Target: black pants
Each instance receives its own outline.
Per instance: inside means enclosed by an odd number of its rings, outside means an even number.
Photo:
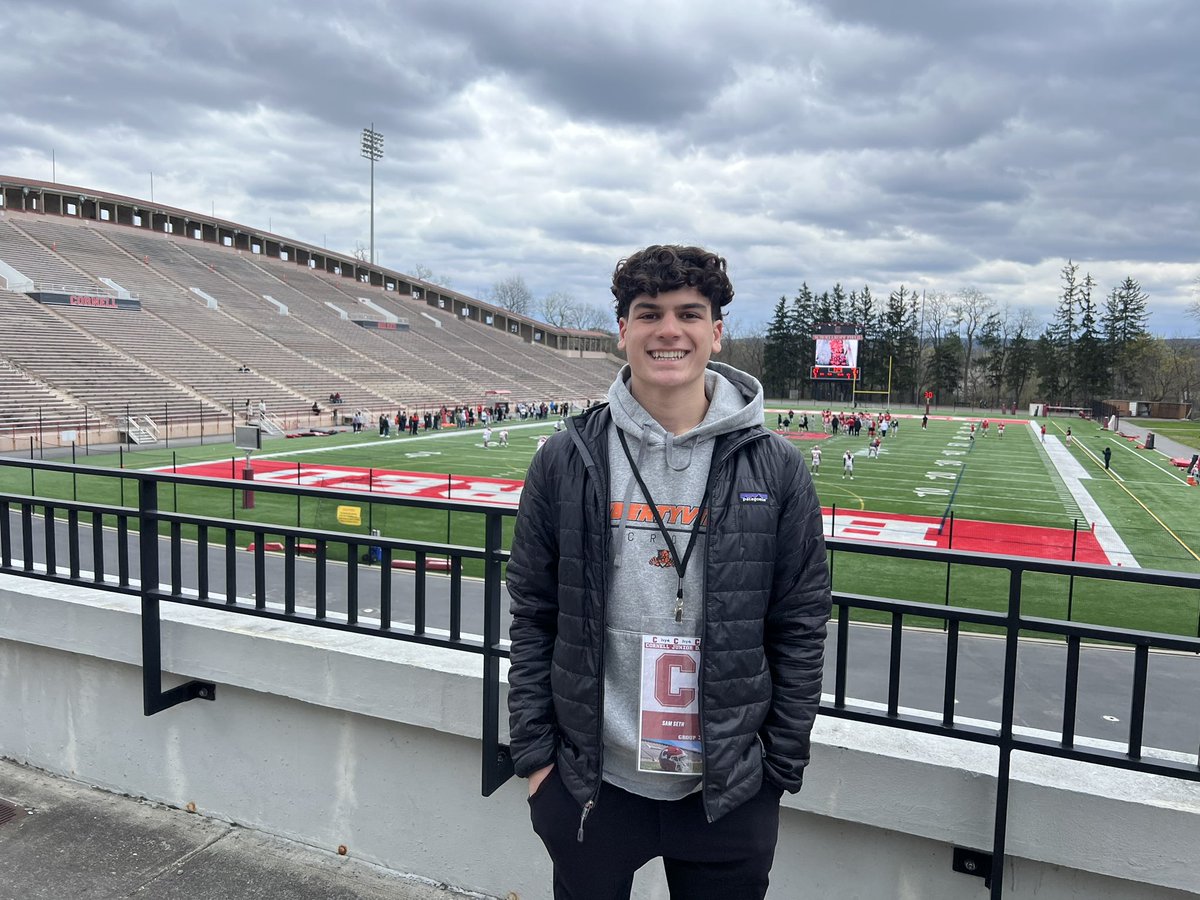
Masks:
[[[628,900],[636,870],[653,858],[662,856],[672,900],[761,900],[765,896],[778,835],[780,790],[766,784],[755,797],[711,824],[707,821],[699,792],[677,801],[657,801],[635,795],[605,783],[585,824],[583,842],[576,841],[582,812],[580,804],[567,792],[556,767],[529,800],[533,829],[543,841],[554,864],[554,900]]]

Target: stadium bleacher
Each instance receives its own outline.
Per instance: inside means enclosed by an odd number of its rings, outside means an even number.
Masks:
[[[514,402],[601,397],[617,369],[611,357],[572,358],[480,323],[467,321],[408,295],[251,251],[126,225],[6,209],[0,215],[0,260],[32,281],[36,290],[105,297],[133,296],[141,309],[41,304],[25,294],[0,289],[0,426],[64,428],[98,416],[113,422],[125,414],[157,416],[182,414],[226,424],[261,399],[272,413],[297,422],[310,419],[314,400],[328,416],[328,396],[340,392],[346,415],[361,407],[374,413],[481,403],[494,391],[505,391]],[[354,321],[388,322],[401,319],[400,328],[365,328]]]

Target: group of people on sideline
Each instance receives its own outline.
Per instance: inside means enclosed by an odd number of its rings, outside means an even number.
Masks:
[[[545,419],[552,415],[559,415],[559,423],[571,413],[573,407],[571,401],[551,401],[538,403],[518,403],[514,409],[509,402],[501,402],[488,406],[482,404],[449,406],[443,406],[435,410],[411,411],[401,408],[393,414],[381,413],[375,417],[379,436],[415,435],[423,431],[439,430],[444,427],[467,429],[482,426],[490,435],[494,426],[512,418],[514,413],[521,419]],[[358,407],[349,420],[353,434],[363,432],[373,413]],[[320,405],[314,401],[312,408],[312,415],[320,414]],[[339,423],[339,412],[335,409],[332,413],[335,426]],[[507,446],[507,431],[502,431],[505,439],[499,443]]]

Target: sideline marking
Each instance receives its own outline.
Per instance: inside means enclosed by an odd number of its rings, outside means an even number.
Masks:
[[[1123,483],[1123,479],[1118,479],[1111,469],[1104,469],[1103,464],[1096,455],[1086,448],[1083,448],[1092,460],[1107,474],[1114,479],[1115,483],[1123,490],[1175,540],[1188,553],[1199,562],[1200,556],[1194,551],[1144,503]]]
[[[1028,424],[1034,441],[1042,450],[1072,496],[1087,521],[1093,523],[1093,534],[1112,562],[1131,568],[1141,568],[1140,564],[1120,537],[1105,514],[1083,485],[1075,471],[1065,473],[1058,463],[1060,457],[1068,457],[1074,465],[1074,470],[1084,471],[1081,466],[1054,435],[1047,435],[1045,441],[1041,440],[1040,424],[1031,419]],[[1050,452],[1047,447],[1055,447],[1055,452]]]

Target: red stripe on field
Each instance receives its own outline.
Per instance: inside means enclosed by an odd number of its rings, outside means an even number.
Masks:
[[[1080,530],[1077,535],[1070,529],[1042,527],[959,519],[954,519],[952,536],[949,522],[938,534],[939,518],[888,513],[838,511],[835,519],[827,507],[823,513],[826,534],[844,538],[1000,555],[1013,555],[1058,560],[1072,560],[1072,541],[1075,540],[1075,561],[1104,564],[1112,564],[1091,530]]]
[[[296,464],[280,460],[258,460],[253,463],[254,481],[290,484],[367,493],[477,502],[507,507],[517,507],[524,482],[478,476],[458,476],[442,474],[305,463]],[[241,478],[244,462],[232,460],[181,466],[175,470],[179,474],[212,478]]]

